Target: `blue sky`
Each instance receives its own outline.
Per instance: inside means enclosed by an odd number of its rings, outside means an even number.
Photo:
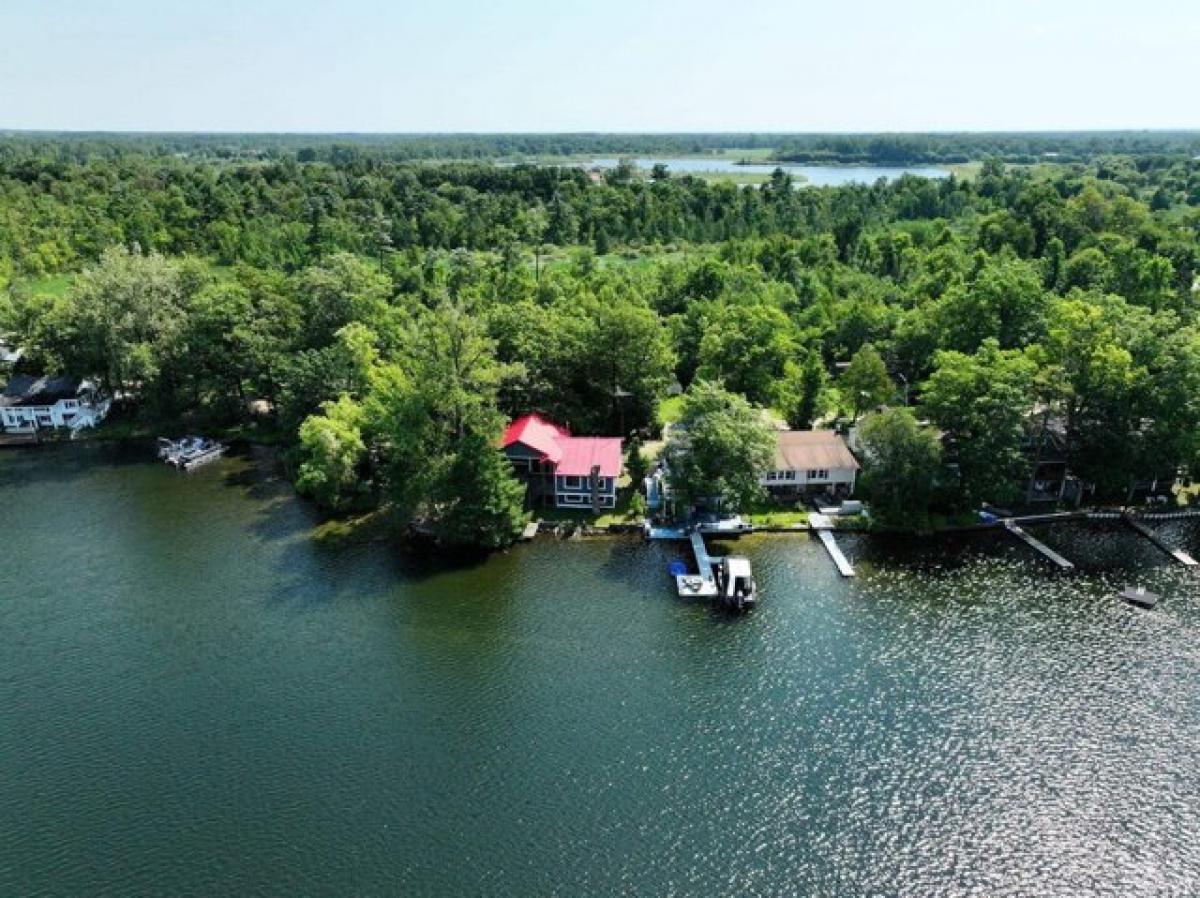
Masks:
[[[340,0],[0,0],[0,128],[143,130],[363,131],[816,131],[1200,127],[1200,11],[1195,0],[1059,0],[788,2],[777,0],[662,2],[539,0]]]

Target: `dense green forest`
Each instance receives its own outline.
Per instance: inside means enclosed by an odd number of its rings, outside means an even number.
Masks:
[[[1007,162],[1086,161],[1110,155],[1161,155],[1190,158],[1200,155],[1200,131],[993,132],[989,133],[952,132],[932,134],[887,133],[811,134],[764,133],[646,134],[576,133],[433,134],[220,134],[156,133],[132,134],[27,132],[0,132],[0,159],[32,158],[82,161],[99,156],[112,158],[131,154],[229,160],[260,159],[341,162],[364,157],[401,161],[470,161],[579,156],[666,156],[765,151],[780,161],[888,164],[915,163],[952,163],[995,157]]]
[[[870,456],[866,483],[884,520],[922,520],[927,513],[1016,501],[1029,465],[1021,451],[1030,420],[1061,422],[1072,469],[1102,501],[1121,501],[1147,472],[1192,475],[1200,461],[1200,162],[1160,141],[1149,155],[1105,155],[1072,165],[1007,167],[994,158],[974,177],[799,189],[781,172],[759,188],[613,170],[599,184],[575,168],[407,162],[368,146],[290,138],[236,144],[265,158],[213,158],[218,138],[178,145],[165,138],[47,140],[26,135],[0,144],[0,329],[24,347],[30,369],[88,374],[119,398],[128,416],[185,426],[237,426],[255,403],[271,410],[266,426],[285,436],[298,487],[331,509],[386,505],[451,541],[503,545],[519,529],[521,491],[492,445],[505,419],[536,408],[582,433],[658,433],[663,400],[676,382],[687,390],[687,412],[744,413],[743,401],[773,410],[795,427],[861,418]],[[1076,143],[1081,160],[1102,144],[1083,134]]]

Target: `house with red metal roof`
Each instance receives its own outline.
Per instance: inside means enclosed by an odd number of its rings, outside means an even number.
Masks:
[[[500,448],[511,461],[518,476],[529,485],[530,502],[541,502],[561,508],[613,508],[616,503],[616,483],[622,469],[622,440],[616,437],[574,437],[568,429],[534,413],[513,420],[501,439]]]

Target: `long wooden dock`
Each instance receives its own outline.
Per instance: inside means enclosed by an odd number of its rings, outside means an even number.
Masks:
[[[1144,524],[1136,519],[1130,514],[1126,513],[1121,517],[1130,527],[1151,541],[1157,547],[1183,565],[1192,567],[1198,564],[1194,558],[1182,550],[1173,548],[1163,540],[1161,536]]]
[[[823,514],[814,512],[809,514],[809,525],[815,531],[838,570],[843,577],[855,577],[855,571],[835,540],[833,532],[833,524],[830,518]]]
[[[709,555],[703,536],[697,529],[691,529],[689,536],[699,575],[705,582],[706,586],[711,583],[715,591],[716,585],[713,570],[715,559]]]
[[[1074,570],[1074,564],[1029,534],[1014,521],[1006,518],[1003,523],[1006,530],[1015,535],[1063,570]]]

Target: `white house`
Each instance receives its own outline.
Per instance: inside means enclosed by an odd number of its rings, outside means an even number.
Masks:
[[[840,497],[850,496],[853,492],[860,465],[840,435],[830,430],[812,430],[808,431],[782,431],[778,433],[774,464],[764,475],[760,483],[769,491],[779,496],[827,493]]]
[[[72,377],[35,377],[27,375],[17,375],[10,379],[0,396],[0,425],[6,433],[32,433],[44,428],[68,428],[75,430],[96,426],[107,414],[111,402],[97,398],[94,387],[87,381]]]
[[[11,369],[21,359],[23,354],[21,350],[12,347],[4,337],[0,336],[0,372]]]
[[[512,421],[501,440],[501,449],[512,462],[517,473],[529,486],[531,500],[550,502],[559,508],[614,508],[616,501],[616,483],[621,471],[622,440],[614,437],[573,437],[566,428],[548,421],[536,413]]]

